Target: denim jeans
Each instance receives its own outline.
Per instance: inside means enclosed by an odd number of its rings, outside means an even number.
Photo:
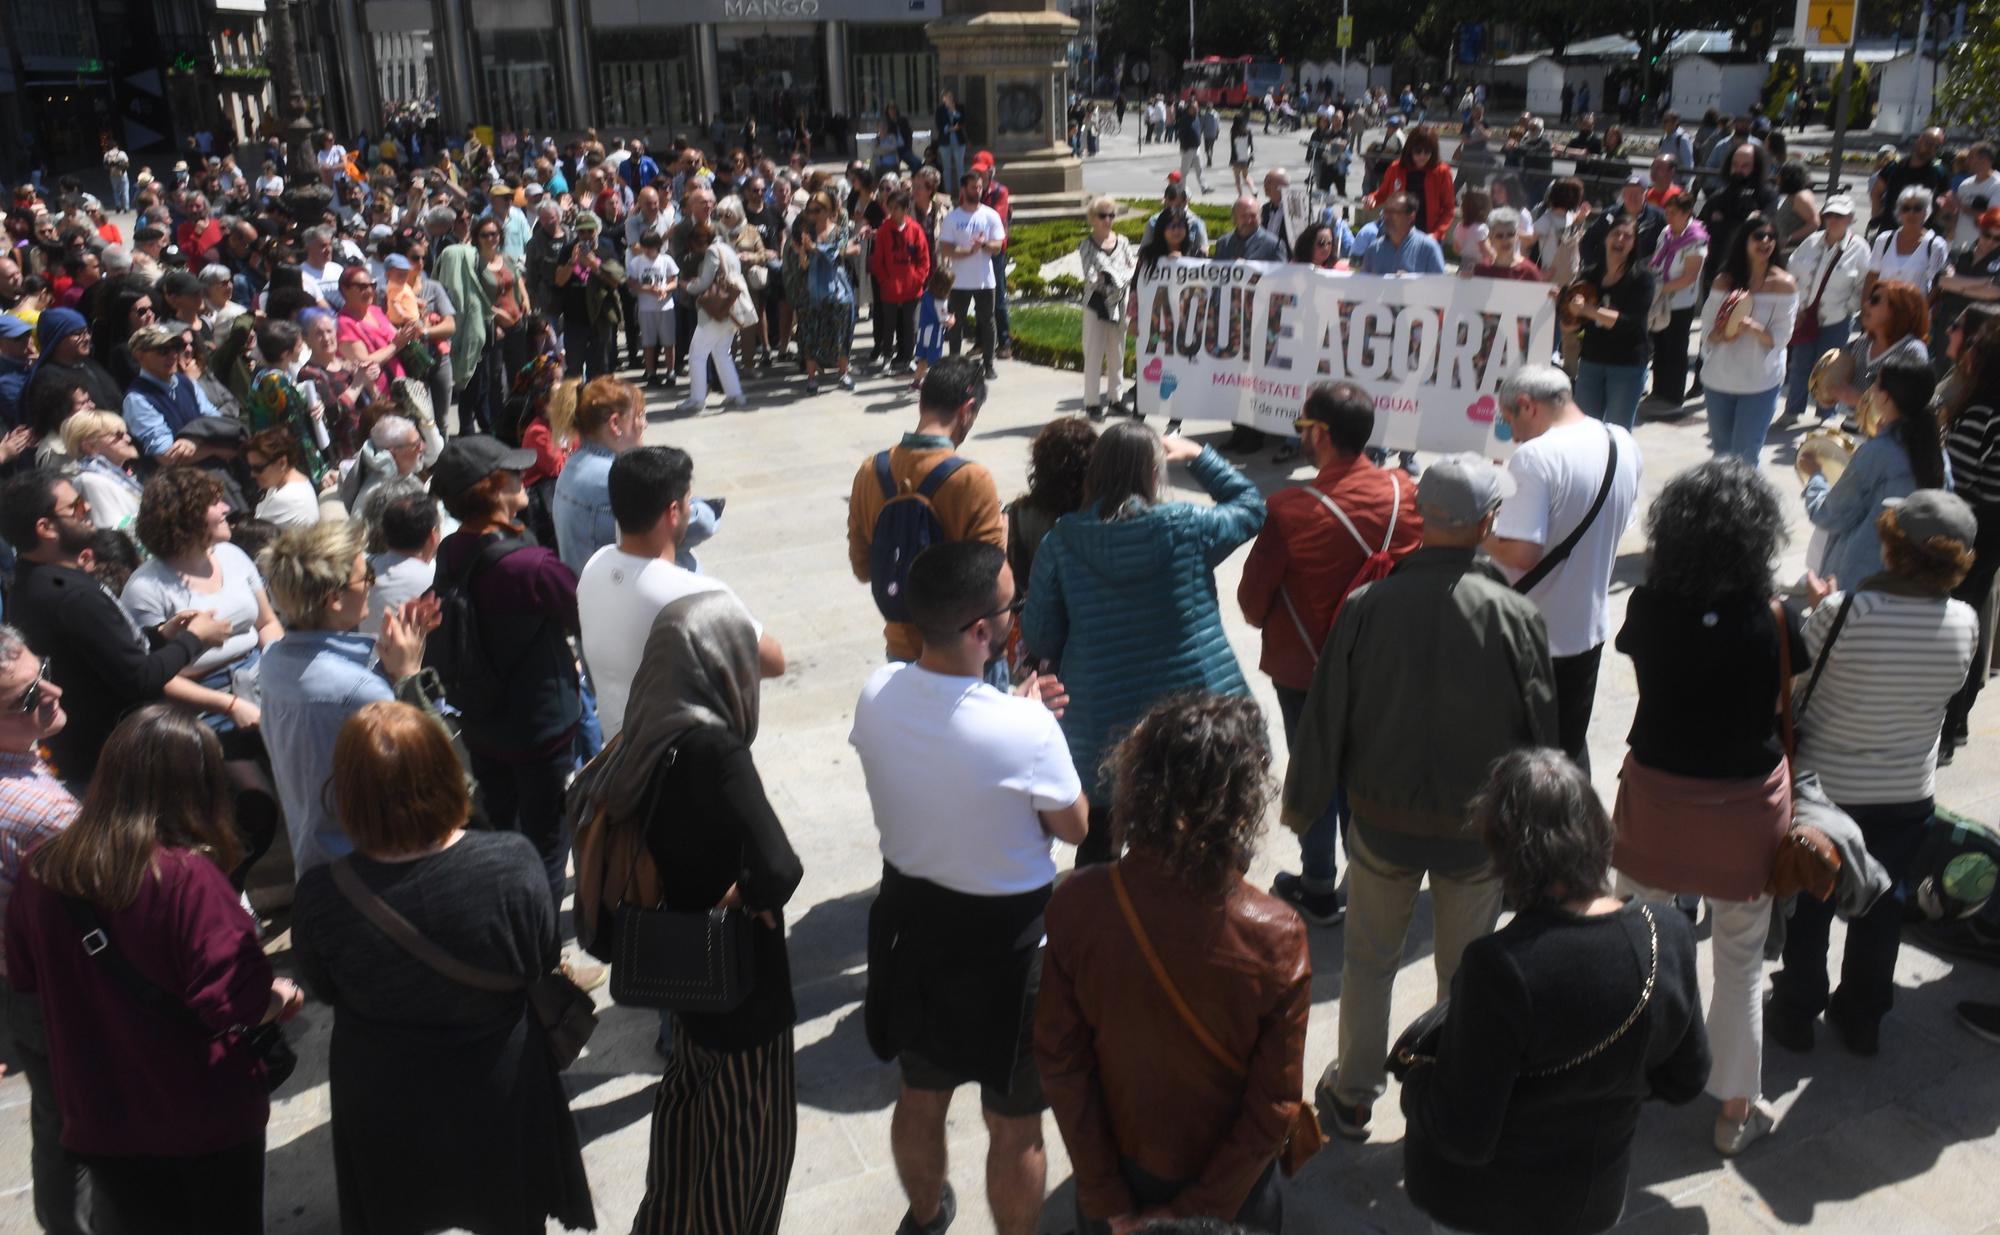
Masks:
[[[1904,881],[1934,810],[1933,798],[1904,803],[1859,805],[1841,804],[1862,830],[1868,852],[1881,862],[1892,880],[1891,889],[1865,916],[1848,922],[1839,990],[1829,998],[1827,954],[1833,905],[1800,895],[1788,924],[1783,967],[1773,978],[1774,995],[1785,1007],[1808,1017],[1828,1009],[1866,1024],[1877,1024],[1893,1005],[1895,966],[1907,893]]]
[[[1790,346],[1788,352],[1785,410],[1788,417],[1795,417],[1806,408],[1808,396],[1808,382],[1811,370],[1826,350],[1834,348],[1844,348],[1850,337],[1850,319],[1844,319],[1832,326],[1822,325],[1815,339],[1807,344]]]
[[[1324,813],[1314,821],[1300,838],[1303,885],[1308,892],[1325,894],[1337,891],[1336,842],[1344,836],[1349,816],[1347,796],[1343,788],[1338,788]],[[1274,683],[1288,746],[1292,749],[1307,692]]]
[[[1708,419],[1708,434],[1712,452],[1717,455],[1733,454],[1757,468],[1763,446],[1776,409],[1779,387],[1775,386],[1765,391],[1747,394],[1735,394],[1704,387],[1704,397]]]
[[[1638,405],[1645,385],[1647,365],[1614,365],[1588,360],[1580,360],[1574,390],[1575,400],[1579,407],[1594,418],[1629,429],[1635,427]]]

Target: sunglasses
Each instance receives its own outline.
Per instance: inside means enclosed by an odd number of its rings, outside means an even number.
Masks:
[[[1926,208],[1913,204],[1898,206],[1898,214],[1928,214]]]
[[[43,684],[49,672],[51,661],[47,658],[43,658],[39,661],[38,670],[34,679],[24,687],[12,710],[25,715],[34,712],[39,705],[43,692]]]
[[[1495,230],[1489,231],[1489,238],[1494,239],[1512,239],[1517,237],[1517,232],[1511,229],[1506,231]]]
[[[1116,217],[1115,212],[1096,212],[1094,217],[1098,219],[1108,220],[1112,220]]]
[[[996,619],[1004,615],[1012,615],[1017,614],[1025,607],[1026,601],[1025,595],[1019,595],[1010,604],[1000,609],[978,616],[959,627],[960,633],[968,632],[981,621]]]

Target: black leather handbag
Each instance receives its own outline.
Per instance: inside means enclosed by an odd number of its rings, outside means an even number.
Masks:
[[[616,949],[611,972],[610,993],[615,1003],[693,1013],[726,1013],[740,1006],[755,986],[751,917],[739,908],[717,908],[704,911],[679,911],[647,908],[626,904],[616,910]]]

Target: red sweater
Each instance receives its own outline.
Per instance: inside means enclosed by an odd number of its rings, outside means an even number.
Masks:
[[[1443,245],[1455,217],[1455,192],[1451,168],[1441,161],[1433,161],[1425,171],[1423,177],[1424,218],[1419,225]],[[1378,189],[1372,200],[1379,205],[1393,193],[1408,191],[1409,167],[1399,158],[1388,166]]]
[[[1369,545],[1366,550],[1317,498],[1298,486],[1279,490],[1267,498],[1267,517],[1244,565],[1237,599],[1248,623],[1264,630],[1259,666],[1277,685],[1304,691],[1310,687],[1319,650],[1324,646],[1337,607],[1357,571],[1382,544],[1388,526],[1392,490],[1400,498],[1389,552],[1399,560],[1421,544],[1422,523],[1415,506],[1415,485],[1401,468],[1376,468],[1365,456],[1326,467],[1311,483],[1339,506]],[[1281,588],[1299,614],[1296,623],[1280,592]],[[1308,640],[1301,640],[1299,624],[1303,623]]]
[[[921,296],[931,268],[931,260],[927,238],[922,228],[905,213],[900,224],[885,221],[876,231],[870,255],[870,273],[878,280],[884,301],[893,304],[912,303]]]
[[[62,1145],[73,1152],[114,1156],[196,1156],[239,1146],[262,1132],[270,1114],[261,1059],[243,1047],[235,1026],[256,1027],[269,1007],[273,975],[251,919],[221,871],[206,857],[188,849],[156,850],[157,877],[145,878],[131,907],[96,914],[113,944],[146,981],[182,998],[185,1011],[142,1003],[101,960],[85,954],[78,930],[60,897],[27,873],[10,899],[6,936],[7,972],[16,991],[39,995],[46,1027],[52,1078],[62,1121]]]

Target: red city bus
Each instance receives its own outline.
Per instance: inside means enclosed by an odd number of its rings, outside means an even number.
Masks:
[[[1183,62],[1182,94],[1204,104],[1241,108],[1247,101],[1261,100],[1265,90],[1275,90],[1284,84],[1286,70],[1283,60],[1245,55],[1234,57],[1211,56]]]

